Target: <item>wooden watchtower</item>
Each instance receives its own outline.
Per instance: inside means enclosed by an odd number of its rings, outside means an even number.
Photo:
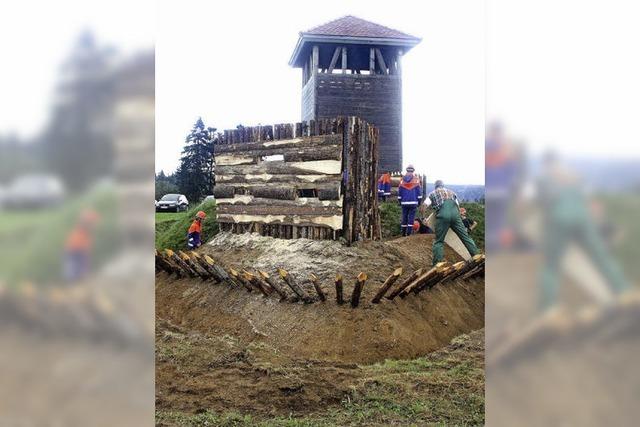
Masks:
[[[302,68],[302,121],[325,119],[340,116],[358,116],[379,128],[379,170],[398,171],[402,169],[402,153],[401,58],[409,50],[420,42],[419,38],[352,16],[346,16],[301,33],[289,63],[293,67]]]

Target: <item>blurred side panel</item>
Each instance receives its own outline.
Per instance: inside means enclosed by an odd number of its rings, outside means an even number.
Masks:
[[[486,398],[487,424],[494,426],[565,425],[569,426],[636,425],[639,417],[640,370],[636,362],[640,346],[640,269],[637,261],[640,254],[640,223],[637,219],[640,206],[640,127],[630,117],[640,98],[640,64],[628,57],[627,50],[634,48],[640,35],[631,2],[508,2],[488,1],[487,95],[488,113],[486,144],[487,261],[486,282]]]

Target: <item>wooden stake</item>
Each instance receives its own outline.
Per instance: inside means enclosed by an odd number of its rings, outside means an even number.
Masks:
[[[312,298],[310,298],[302,288],[298,285],[293,277],[285,270],[281,268],[278,268],[279,275],[282,279],[293,291],[299,298],[303,300],[303,302],[307,304],[313,302]]]
[[[344,304],[343,291],[343,280],[342,276],[338,274],[336,277],[335,281],[336,295],[336,300],[337,304],[341,305]]]
[[[267,283],[278,293],[281,298],[281,300],[285,300],[287,297],[287,295],[283,288],[272,278],[269,275],[269,274],[263,271],[259,271],[259,273],[263,280]]]
[[[367,275],[362,271],[357,277],[356,283],[352,295],[351,300],[351,304],[352,308],[356,308],[359,305],[360,297],[362,291],[365,283],[367,279]]]
[[[165,254],[176,264],[185,272],[191,277],[196,277],[197,273],[183,260],[176,254],[170,249],[165,249]]]
[[[243,279],[248,283],[252,285],[262,293],[264,297],[268,297],[270,293],[262,285],[258,280],[255,279],[258,277],[245,270],[243,270],[242,275]]]
[[[246,282],[244,278],[234,269],[230,267],[229,271],[230,275],[239,283],[243,285],[248,292],[252,292],[252,286],[251,284]]]
[[[382,298],[389,289],[402,274],[403,270],[402,267],[398,267],[385,281],[376,294],[373,299],[371,303],[378,304]]]
[[[409,292],[416,290],[424,283],[431,278],[435,276],[438,272],[438,267],[443,267],[447,263],[439,263],[427,271],[422,273],[417,277],[402,290],[399,294],[400,298],[405,298]]]
[[[422,274],[424,274],[425,270],[422,268],[415,271],[407,278],[399,284],[397,288],[393,290],[394,291],[385,298],[392,300],[399,294],[417,278]]]
[[[326,301],[326,297],[320,286],[318,277],[313,274],[312,273],[310,279],[321,301]]]

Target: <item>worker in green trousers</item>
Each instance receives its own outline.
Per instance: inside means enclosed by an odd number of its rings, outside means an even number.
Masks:
[[[621,293],[631,287],[606,247],[590,212],[588,200],[583,191],[580,179],[563,165],[552,152],[544,157],[544,178],[538,182],[539,200],[543,216],[543,231],[542,236],[543,262],[540,273],[540,296],[539,307],[541,311],[546,311],[556,305],[561,275],[560,268],[567,249],[573,242],[583,249],[608,283],[613,293]]]
[[[433,266],[444,259],[444,243],[446,234],[450,228],[455,232],[472,256],[477,254],[478,250],[473,239],[469,236],[461,218],[456,194],[452,191],[446,188],[441,180],[437,180],[435,184],[435,189],[430,193],[428,198],[431,206],[436,211],[435,239],[433,246]]]

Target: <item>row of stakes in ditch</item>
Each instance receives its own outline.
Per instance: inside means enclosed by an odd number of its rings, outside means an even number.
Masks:
[[[296,302],[301,301],[307,304],[327,301],[327,296],[320,285],[319,278],[312,273],[309,280],[318,296],[311,296],[289,272],[281,268],[277,269],[279,280],[265,271],[260,270],[252,272],[246,270],[238,271],[233,268],[224,268],[207,255],[202,255],[192,251],[188,254],[182,251],[175,252],[169,249],[155,252],[156,268],[169,274],[174,274],[179,278],[188,277],[212,280],[216,283],[225,283],[238,288],[243,288],[248,292],[256,291],[267,297],[278,295],[281,302]],[[390,290],[403,273],[402,267],[396,268],[386,279],[380,287],[371,301],[374,305],[380,303],[383,297],[391,301],[398,297],[403,299],[411,294],[415,295],[438,284],[446,283],[458,279],[467,280],[484,274],[485,257],[482,253],[468,260],[455,263],[441,262],[430,268],[422,268],[415,271],[401,282],[392,290]],[[361,272],[357,275],[350,301],[351,307],[359,307],[362,291],[368,278],[367,273]],[[337,275],[334,283],[337,304],[344,304],[343,285],[343,276]],[[286,287],[293,291],[293,296],[289,296]]]

